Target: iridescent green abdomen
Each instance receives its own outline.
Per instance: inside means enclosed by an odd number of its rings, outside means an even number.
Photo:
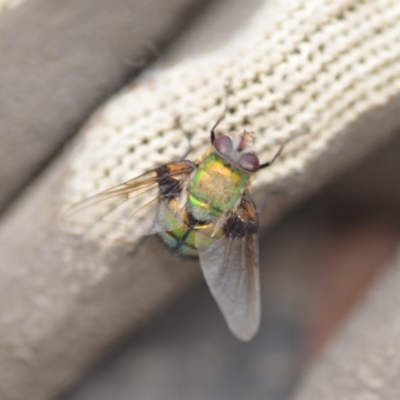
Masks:
[[[167,230],[159,232],[160,236],[170,248],[181,254],[189,256],[197,256],[197,249],[195,245],[195,235],[196,231],[191,227],[189,216],[185,211],[182,217],[178,216],[179,205],[178,201],[175,199],[160,205],[163,216],[163,223]]]
[[[201,221],[211,221],[216,219],[228,211],[235,209],[239,203],[242,196],[243,192],[249,181],[250,175],[238,169],[233,167],[225,160],[215,152],[210,152],[196,170],[192,174],[188,188],[188,207],[194,218]]]

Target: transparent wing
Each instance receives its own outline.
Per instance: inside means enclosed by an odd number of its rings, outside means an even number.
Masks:
[[[194,168],[194,164],[186,160],[167,164],[124,183],[86,199],[65,209],[62,213],[61,218],[62,226],[69,231],[98,239],[132,241],[143,235],[158,232],[166,229],[159,211],[160,202],[169,202],[175,195],[180,193],[180,197],[185,195],[185,187],[187,180]],[[177,203],[184,205],[184,198]]]
[[[208,247],[198,248],[201,267],[207,283],[232,333],[239,339],[245,341],[251,340],[258,330],[260,322],[261,303],[260,296],[259,262],[258,245],[258,218],[254,203],[249,199],[245,199],[239,207],[236,213],[227,218],[224,227],[224,235]],[[200,230],[196,235],[196,240],[201,240],[197,235],[203,234]]]

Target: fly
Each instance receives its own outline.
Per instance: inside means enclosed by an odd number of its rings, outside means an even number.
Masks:
[[[185,159],[165,164],[138,177],[86,199],[67,210],[65,218],[77,222],[84,221],[86,225],[95,224],[98,219],[117,212],[121,215],[119,222],[125,226],[127,240],[133,234],[149,234],[158,233],[166,244],[175,251],[184,256],[195,256],[199,258],[202,271],[209,288],[233,334],[242,341],[250,341],[259,329],[261,309],[259,267],[259,235],[258,212],[249,192],[253,175],[258,171],[271,165],[278,158],[287,142],[283,143],[271,161],[260,165],[258,155],[254,151],[254,132],[244,131],[240,134],[216,136],[215,129],[223,118],[224,114],[214,125],[210,132],[210,147],[204,155],[194,161]],[[146,199],[139,207],[135,202]]]

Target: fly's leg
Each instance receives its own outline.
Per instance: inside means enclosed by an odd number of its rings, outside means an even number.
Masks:
[[[278,150],[270,161],[267,162],[260,165],[259,169],[267,168],[273,164],[279,157],[285,148],[287,144],[291,141],[308,132],[309,132],[310,128],[309,124],[305,123],[296,134],[289,138],[284,141],[280,146]],[[285,189],[280,188],[276,188],[274,191],[270,191],[268,195],[263,196],[262,206],[256,208],[260,213],[264,209],[267,202],[267,198],[272,195],[275,196],[280,196],[283,198],[287,197],[288,191],[285,187]],[[260,201],[255,203],[261,203]]]
[[[268,200],[271,196],[278,197],[285,199],[287,195],[287,191],[277,187],[277,189],[270,191],[266,194],[264,191],[260,192],[255,196],[253,192],[253,196],[252,194],[253,199],[257,205],[257,210],[260,214],[266,206]],[[286,145],[292,140],[297,137],[297,135],[286,140],[282,143],[277,151],[270,161],[264,163],[260,165],[259,169],[267,168],[273,164],[279,157],[283,151]]]
[[[214,142],[215,138],[215,130],[220,123],[225,117],[228,109],[228,92],[230,86],[228,82],[224,87],[225,91],[224,90],[225,95],[224,102],[225,103],[223,112],[222,114],[217,120],[214,124],[212,128],[211,127],[210,136],[211,144]]]
[[[283,151],[285,147],[289,142],[306,133],[310,131],[310,127],[308,123],[304,123],[297,133],[295,134],[291,137],[285,140],[280,146],[278,150],[271,160],[267,162],[260,165],[259,169],[267,168],[268,167],[272,165],[279,157]]]
[[[215,130],[220,123],[225,117],[227,109],[227,104],[226,104],[222,115],[219,117],[211,129],[210,134],[211,145],[214,142],[215,138]]]
[[[214,142],[215,138],[215,130],[222,120],[224,119],[228,109],[228,93],[230,85],[227,83],[224,87],[225,91],[224,92],[225,96],[224,97],[224,109],[222,114],[214,124],[212,128],[211,127],[210,136],[211,144]],[[175,119],[175,123],[188,139],[189,147],[185,154],[183,155],[182,159],[185,159],[194,149],[192,145],[192,141],[191,140],[193,136],[193,132],[189,132],[183,128],[181,121],[181,117],[176,115]]]
[[[192,142],[193,132],[190,132],[184,129],[181,122],[181,118],[180,116],[176,116],[175,118],[175,122],[178,127],[184,134],[187,137],[189,146],[188,149],[182,157],[182,160],[187,158],[187,157],[194,149],[192,145]]]
[[[270,166],[278,159],[285,147],[294,137],[287,139],[286,141],[282,143],[278,150],[270,161],[267,162],[260,165],[259,169],[261,169],[266,168]]]

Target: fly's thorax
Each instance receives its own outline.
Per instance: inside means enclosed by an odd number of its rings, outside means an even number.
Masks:
[[[237,168],[216,152],[212,150],[192,173],[188,187],[188,207],[192,215],[197,219],[203,221],[211,221],[220,217],[228,211],[235,209],[238,205],[244,192],[249,184],[250,178],[250,174]]]

